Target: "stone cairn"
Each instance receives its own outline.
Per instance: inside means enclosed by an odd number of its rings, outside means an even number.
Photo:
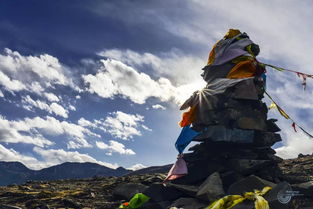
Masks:
[[[262,88],[263,84],[255,80],[250,79],[239,83],[232,87],[227,89],[224,93],[217,95],[212,108],[202,108],[202,112],[198,115],[198,119],[192,124],[194,129],[203,132],[192,140],[200,143],[188,149],[191,153],[184,154],[184,158],[187,164],[189,174],[173,182],[179,184],[201,184],[211,173],[218,172],[222,181],[225,192],[232,183],[252,174],[269,181],[278,183],[280,174],[277,164],[283,160],[275,155],[275,151],[270,147],[281,140],[280,135],[276,132],[281,131],[275,123],[276,120],[267,118],[268,109],[265,103],[261,101],[263,94]]]

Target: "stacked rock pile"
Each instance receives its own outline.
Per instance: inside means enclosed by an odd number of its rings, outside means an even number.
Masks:
[[[275,156],[275,151],[270,147],[275,143],[282,140],[280,136],[277,132],[281,131],[275,123],[276,119],[268,119],[267,116],[268,107],[260,100],[263,96],[262,85],[254,80],[250,79],[241,82],[225,91],[226,92],[215,97],[214,105],[207,108],[202,107],[197,119],[193,124],[193,128],[202,132],[192,140],[200,143],[188,149],[191,153],[184,154],[184,158],[187,163],[189,174],[174,181],[175,183],[186,184],[198,184],[205,180],[211,173],[218,172],[221,178],[225,191],[234,182],[252,174],[256,175],[266,180],[273,182],[279,182],[280,173],[277,164],[282,161],[279,157]]]

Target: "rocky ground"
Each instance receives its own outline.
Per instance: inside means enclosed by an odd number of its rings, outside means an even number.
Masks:
[[[157,174],[144,174],[120,177],[96,177],[88,179],[73,180],[43,181],[38,182],[34,181],[30,181],[22,185],[12,185],[4,187],[0,187],[0,209],[21,208],[25,209],[70,208],[84,208],[111,209],[118,208],[119,205],[134,194],[127,193],[127,186],[138,187],[138,191],[152,186],[150,185],[160,185],[166,175],[159,173]],[[293,198],[292,204],[290,204],[291,208],[299,209],[304,208],[306,209],[313,208],[313,156],[308,156],[300,155],[295,159],[285,160],[279,164],[281,170],[286,181],[290,183],[295,191],[297,188],[300,192],[305,191],[304,195]],[[192,194],[192,187],[188,188]],[[174,195],[172,192],[166,195]],[[312,202],[312,207],[309,206]]]

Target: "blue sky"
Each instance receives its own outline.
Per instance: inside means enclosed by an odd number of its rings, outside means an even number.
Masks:
[[[180,117],[179,105],[195,91],[202,88],[205,84],[200,75],[212,45],[230,28],[237,28],[248,33],[251,39],[260,46],[261,50],[258,60],[313,74],[310,55],[313,51],[311,21],[312,17],[310,1],[251,1],[245,0],[235,1],[208,1],[192,0],[152,1],[140,0],[102,1],[98,0],[84,1],[37,1],[7,0],[0,3],[0,160],[7,161],[19,161],[31,168],[38,169],[68,161],[77,162],[96,162],[113,168],[121,166],[126,168],[168,164],[176,159],[177,152],[173,146],[181,129],[177,125]],[[268,91],[273,97],[299,125],[312,132],[312,81],[309,79],[307,91],[303,91],[300,80],[293,74],[268,69]],[[296,157],[298,153],[312,154],[313,141],[300,132],[295,133],[291,127],[291,122],[280,117],[274,110],[270,110],[270,117],[278,118],[283,142],[274,146],[278,155],[284,158]]]

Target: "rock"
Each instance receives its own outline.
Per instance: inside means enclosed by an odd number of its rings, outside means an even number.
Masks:
[[[228,164],[228,166],[232,168],[242,174],[250,174],[255,171],[259,169],[263,169],[267,166],[272,164],[272,161],[267,160],[263,160],[239,159],[231,159]]]
[[[49,209],[49,208],[43,201],[35,200],[30,200],[25,203],[25,207],[28,209]]]
[[[223,184],[224,191],[227,191],[227,188],[229,188],[229,186],[235,182],[236,182],[244,178],[245,177],[241,174],[235,171],[226,171],[228,172],[221,173],[221,176],[220,174]]]
[[[213,201],[221,197],[225,194],[223,187],[222,181],[218,172],[215,172],[212,174],[201,184],[197,193],[197,196],[202,199],[208,201]]]
[[[181,196],[183,196],[183,193],[172,187],[167,187],[160,183],[155,183],[151,185],[148,188],[142,192],[150,198],[152,198],[150,199],[156,202],[169,201],[174,200],[180,197]]]
[[[234,87],[234,91],[232,97],[238,99],[259,100],[257,99],[259,99],[257,90],[256,90],[255,86],[254,81],[250,79],[250,80],[243,81],[239,83]]]
[[[78,205],[78,204],[71,200],[67,199],[62,199],[62,201],[61,201],[65,208],[66,207],[77,209],[82,209],[82,207]]]
[[[174,207],[186,209],[202,209],[208,206],[209,204],[210,203],[203,202],[197,199],[193,198],[180,198],[173,203],[172,203],[170,207]]]
[[[114,198],[119,199],[123,199],[128,201],[129,200],[137,193],[142,193],[145,189],[149,188],[148,187],[142,184],[138,183],[128,183],[124,184],[120,184],[114,188],[113,193]]]
[[[169,208],[172,202],[170,201],[162,201],[160,202],[150,201],[146,203],[141,207],[139,208],[142,209],[165,209]]]
[[[277,126],[275,122],[278,120],[275,119],[270,119],[266,121],[267,129],[269,132],[278,132],[282,130]]]
[[[255,146],[261,147],[264,146],[269,146],[269,147],[273,145],[277,142],[281,141],[281,136],[278,134],[277,134],[270,132],[263,132],[257,131],[255,134],[254,142],[253,142]]]
[[[210,128],[209,128],[201,134],[197,136],[192,140],[195,141],[202,141],[209,138],[212,141],[230,142],[243,143],[253,143],[254,135],[254,131],[252,130],[247,130],[235,129],[237,128],[231,129],[227,128],[224,126],[210,126]]]
[[[21,208],[16,206],[4,205],[0,205],[0,208],[3,209],[23,209]]]
[[[265,131],[267,130],[265,122],[260,118],[246,117],[240,117],[236,122],[236,127],[242,129],[254,130]]]
[[[166,187],[172,187],[178,190],[187,195],[189,195],[195,197],[196,197],[196,195],[198,191],[198,186],[191,185],[187,185],[177,184],[170,183],[166,185],[168,186]]]
[[[199,184],[203,181],[210,175],[214,172],[216,172],[223,171],[225,168],[222,162],[217,161],[213,160],[209,160],[201,159],[203,160],[199,160],[194,163],[188,163],[187,161],[188,171],[188,175],[182,177],[173,181],[173,183],[178,184]]]
[[[306,182],[298,184],[293,184],[292,187],[295,191],[299,191],[301,194],[305,194],[304,195],[313,197],[313,181],[310,181]]]
[[[228,195],[235,195],[242,194],[245,192],[250,192],[256,190],[254,189],[261,190],[266,186],[269,186],[273,188],[273,187],[277,185],[273,183],[253,175],[250,175],[250,176],[243,179],[230,185],[230,186],[227,192]]]
[[[279,200],[279,195],[280,197],[283,195],[289,192],[287,191],[292,189],[291,188],[288,182],[282,182],[278,184],[275,186],[271,188],[274,188],[264,195],[264,197],[269,203],[270,209],[287,209],[291,208],[292,201],[291,200],[292,198],[288,201],[285,203],[280,202],[283,200]]]

